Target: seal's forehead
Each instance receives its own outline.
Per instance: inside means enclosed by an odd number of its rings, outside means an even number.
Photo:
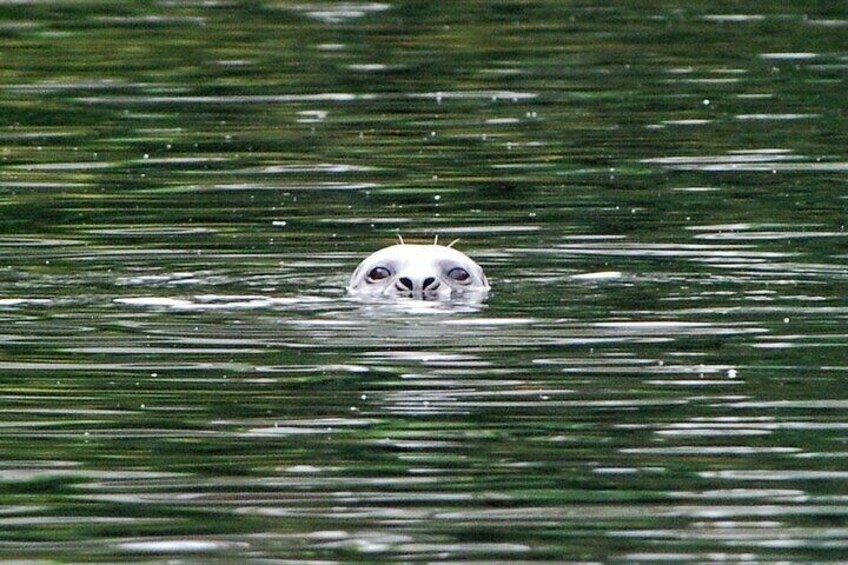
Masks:
[[[365,259],[369,262],[385,260],[403,261],[412,260],[426,260],[449,259],[459,262],[464,262],[473,263],[473,260],[463,253],[455,249],[443,246],[437,245],[405,244],[396,244],[377,251]]]

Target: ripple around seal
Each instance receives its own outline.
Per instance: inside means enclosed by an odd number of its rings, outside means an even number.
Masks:
[[[338,24],[357,19],[391,9],[393,4],[374,2],[341,2],[337,3],[321,2],[306,2],[302,3],[285,4],[278,7],[302,14],[307,17],[328,24]]]
[[[318,94],[264,95],[230,95],[208,96],[182,95],[132,95],[94,96],[78,97],[76,101],[89,104],[107,104],[148,105],[181,104],[191,105],[200,104],[258,104],[279,103],[284,104],[300,102],[350,102],[356,100],[373,99],[375,95],[365,94],[337,93],[316,93]]]
[[[371,172],[377,171],[378,167],[366,166],[361,166],[339,163],[321,163],[305,164],[287,165],[281,165],[265,166],[253,169],[246,169],[239,172],[246,173],[269,174],[292,174],[305,173],[309,174],[318,173],[337,174],[348,173]]]
[[[117,162],[93,161],[76,161],[72,162],[34,163],[36,164],[16,165],[9,168],[30,171],[78,171],[97,170],[117,167],[121,164]]]
[[[0,307],[12,307],[28,305],[39,305],[43,306],[53,304],[53,300],[49,299],[31,298],[4,298],[0,300]]]
[[[250,544],[243,542],[234,542],[197,539],[174,539],[170,540],[155,540],[129,541],[116,544],[117,549],[128,553],[155,554],[169,553],[178,554],[190,553],[188,554],[214,552],[231,549],[248,549]]]
[[[175,310],[235,310],[258,309],[330,302],[332,300],[326,298],[310,296],[284,297],[272,297],[247,295],[241,296],[213,295],[199,295],[191,298],[155,297],[135,297],[117,298],[112,301],[120,305],[148,308],[157,308]]]

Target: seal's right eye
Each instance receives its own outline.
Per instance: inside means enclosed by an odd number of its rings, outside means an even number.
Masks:
[[[384,267],[379,266],[372,269],[368,272],[368,279],[370,282],[379,281],[388,278],[391,274],[389,270]]]
[[[469,272],[461,267],[454,267],[448,272],[448,276],[452,279],[458,282],[465,283],[469,282],[470,276]]]

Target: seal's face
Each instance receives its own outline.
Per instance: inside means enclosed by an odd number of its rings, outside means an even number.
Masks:
[[[398,244],[379,250],[363,260],[352,274],[348,288],[349,292],[356,295],[409,297],[426,300],[447,299],[455,295],[487,292],[490,287],[482,268],[466,255],[450,247],[435,245]]]

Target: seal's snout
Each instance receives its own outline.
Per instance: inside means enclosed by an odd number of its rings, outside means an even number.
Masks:
[[[402,295],[419,297],[423,298],[429,296],[434,295],[441,285],[440,281],[436,277],[430,276],[426,277],[421,280],[407,276],[402,276],[397,278],[395,283],[395,287]]]
[[[437,278],[432,276],[426,277],[419,283],[418,281],[406,276],[402,276],[397,279],[396,288],[402,291],[434,291],[439,288],[440,284]]]

